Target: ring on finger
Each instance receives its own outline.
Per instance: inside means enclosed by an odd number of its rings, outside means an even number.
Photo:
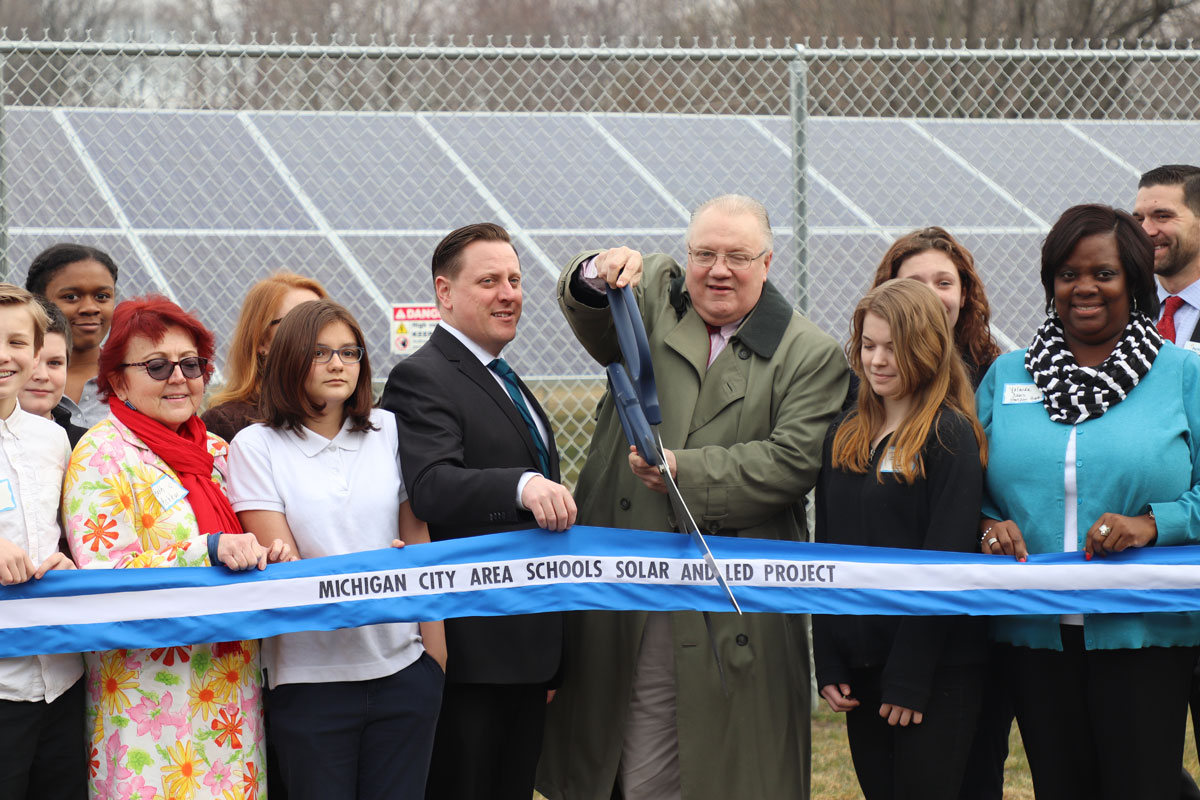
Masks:
[[[990,537],[987,541],[988,548],[994,546],[998,541],[998,537]]]
[[[1111,527],[1106,524],[1101,524],[1098,529],[1098,534],[1102,537],[1106,537],[1111,531]]]

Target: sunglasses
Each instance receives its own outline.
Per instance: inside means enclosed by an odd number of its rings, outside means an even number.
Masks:
[[[178,361],[173,361],[161,357],[142,362],[132,362],[120,364],[121,368],[143,366],[150,378],[160,381],[165,381],[169,379],[177,365],[185,378],[191,379],[198,378],[202,376],[208,363],[208,359],[197,357],[186,357]]]

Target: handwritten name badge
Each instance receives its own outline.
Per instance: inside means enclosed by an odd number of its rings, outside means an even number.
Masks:
[[[168,475],[163,475],[150,486],[151,490],[162,509],[167,510],[188,494],[188,490]]]
[[[2,479],[0,482],[0,512],[11,510],[16,507],[15,498],[11,483],[9,479]]]
[[[1183,346],[1189,351],[1195,353],[1200,354],[1200,342],[1189,341]]]
[[[1042,391],[1034,384],[1017,384],[1009,383],[1004,386],[1003,404],[1019,404],[1040,403],[1042,400]]]
[[[881,473],[886,473],[895,472],[894,463],[894,456],[895,448],[890,445],[881,459],[879,468]]]

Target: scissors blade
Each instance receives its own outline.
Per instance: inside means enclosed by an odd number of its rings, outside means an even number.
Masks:
[[[660,455],[659,469],[667,487],[669,496],[681,526],[687,528],[687,532],[702,555],[704,560],[712,571],[719,585],[725,592],[734,608],[739,615],[743,613],[729,585],[720,571],[705,538],[701,532],[684,500],[680,491],[671,474],[665,457],[662,453],[663,449],[660,437],[658,448]]]

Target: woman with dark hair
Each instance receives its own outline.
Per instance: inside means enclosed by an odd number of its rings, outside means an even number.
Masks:
[[[98,389],[97,377],[100,348],[108,333],[114,309],[118,268],[110,256],[102,251],[85,245],[62,243],[51,246],[38,254],[30,265],[24,288],[36,295],[45,297],[58,306],[71,326],[72,350],[63,400],[74,424],[86,428],[102,419],[107,412],[107,406]]]
[[[226,383],[211,399],[209,407],[201,416],[209,430],[229,441],[256,418],[263,367],[277,328],[286,314],[300,303],[329,297],[324,287],[316,280],[287,271],[279,271],[256,283],[247,293],[234,329],[225,366]]]
[[[861,383],[857,404],[834,423],[826,437],[822,472],[817,486],[816,540],[829,543],[969,552],[975,549],[974,529],[979,513],[987,442],[975,416],[971,386],[954,344],[944,310],[934,293],[912,281],[893,279],[870,291],[855,308],[847,356]],[[983,693],[987,643],[985,622],[972,617],[812,616],[817,685],[832,710],[847,713],[847,733],[856,772],[866,800],[912,798],[953,800],[958,794]]]
[[[82,569],[218,566],[241,571],[290,557],[283,541],[261,546],[254,534],[244,533],[224,491],[227,446],[223,440],[208,433],[196,413],[212,370],[213,335],[193,316],[162,296],[129,299],[116,307],[109,336],[98,358],[98,388],[111,413],[85,433],[71,456],[64,485],[62,514],[74,562]],[[86,652],[91,761],[90,791],[93,797],[141,796],[147,788],[171,797],[211,798],[260,792],[263,772],[258,641],[242,641],[136,650]]]
[[[1200,534],[1200,358],[1163,340],[1153,322],[1156,311],[1153,243],[1128,213],[1095,204],[1068,209],[1053,226],[1042,247],[1041,275],[1048,315],[1027,350],[1002,355],[983,379],[976,398],[991,452],[980,531],[981,551],[1024,561],[1028,553],[1075,552],[1088,561],[1132,548],[1192,543]],[[1178,798],[1190,677],[1200,651],[1200,613],[1160,613],[1001,617],[995,621],[995,637],[1006,646],[1006,669],[1037,796],[1051,798]]]
[[[266,361],[259,408],[265,422],[244,428],[232,445],[230,496],[241,520],[266,542],[277,538],[289,543],[301,559],[428,542],[428,527],[413,515],[401,477],[395,416],[372,406],[370,365],[361,328],[345,308],[326,299],[299,304],[281,321]],[[444,679],[445,641],[441,622],[380,624],[332,631],[284,634],[264,641],[270,733],[287,796],[293,799],[423,797]]]
[[[911,278],[926,284],[935,291],[944,306],[955,343],[969,370],[972,385],[977,385],[981,376],[1001,352],[990,331],[990,311],[983,285],[975,268],[974,258],[968,249],[945,229],[935,225],[910,232],[894,242],[878,265],[872,284],[872,289],[893,278]]]

